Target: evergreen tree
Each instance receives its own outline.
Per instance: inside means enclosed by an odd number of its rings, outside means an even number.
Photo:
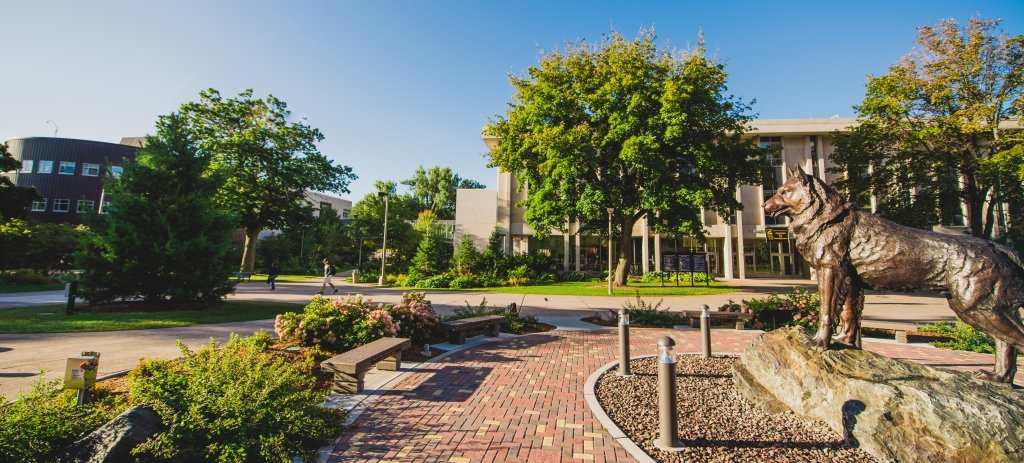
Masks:
[[[15,171],[21,167],[21,163],[8,152],[6,144],[0,144],[0,220],[6,220],[14,218],[22,218],[33,200],[38,198],[34,188],[17,187],[12,180],[3,174],[7,172]]]
[[[209,173],[211,153],[201,151],[185,129],[179,114],[159,118],[156,136],[148,137],[135,162],[126,166],[120,179],[108,179],[107,195],[112,202],[105,215],[94,215],[89,222],[96,234],[78,259],[84,269],[83,296],[93,302],[108,302],[118,298],[140,297],[148,301],[216,301],[234,289],[229,277],[233,270],[230,234],[233,228],[233,218],[216,206],[215,197],[222,179]]]

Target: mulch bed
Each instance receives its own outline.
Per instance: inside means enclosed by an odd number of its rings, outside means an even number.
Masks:
[[[632,377],[619,377],[615,368],[602,375],[596,386],[596,394],[605,411],[632,440],[658,462],[736,462],[740,461],[789,462],[877,462],[870,454],[848,446],[842,437],[822,423],[802,420],[791,413],[770,414],[760,410],[741,396],[733,384],[732,373],[733,357],[713,357],[709,359],[694,355],[676,355],[679,437],[687,448],[678,452],[665,452],[658,450],[653,443],[658,434],[657,387],[657,363],[653,357],[631,361]]]

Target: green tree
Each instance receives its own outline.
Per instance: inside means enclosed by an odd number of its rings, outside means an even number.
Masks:
[[[376,181],[376,191],[387,193],[388,233],[388,259],[388,273],[405,270],[418,245],[419,235],[412,226],[417,217],[419,204],[409,196],[396,194],[396,183],[392,181]],[[351,233],[363,241],[364,253],[369,254],[369,250],[381,250],[384,224],[385,199],[377,193],[369,193],[354,204],[351,213]],[[363,261],[366,270],[380,271],[379,261],[375,267],[371,266],[365,257]]]
[[[502,140],[490,154],[490,165],[515,174],[520,185],[528,185],[528,197],[518,205],[527,207],[525,219],[540,236],[565,227],[569,222],[579,221],[583,230],[603,234],[609,220],[606,208],[613,208],[612,219],[618,234],[618,267],[614,281],[623,286],[632,258],[631,228],[641,218],[648,215],[660,230],[702,237],[701,209],[710,209],[728,217],[742,206],[734,199],[737,185],[760,183],[763,164],[760,151],[744,133],[751,118],[748,105],[726,94],[725,67],[707,58],[702,38],[695,49],[687,51],[658,50],[652,29],[629,41],[616,32],[597,45],[581,42],[542,56],[539,65],[528,68],[526,76],[510,78],[514,91],[507,114],[493,117],[485,132]]]
[[[1020,178],[1012,171],[1014,147],[1021,143],[1020,133],[1006,130],[1006,121],[1024,110],[1021,94],[1024,87],[1024,35],[1010,36],[999,28],[999,20],[972,18],[964,28],[952,19],[919,28],[915,48],[880,76],[868,76],[865,99],[857,108],[859,126],[846,133],[837,133],[833,172],[848,175],[836,185],[862,204],[874,194],[881,214],[899,222],[922,227],[950,223],[960,212],[961,202],[967,206],[966,223],[974,236],[990,238],[997,221],[1007,226],[1005,214],[997,214],[1007,202],[1020,201]],[[1017,215],[1016,226],[1024,224]]]
[[[452,268],[457,273],[464,276],[474,274],[482,262],[482,255],[476,248],[471,238],[467,237],[460,242],[454,253],[452,260]]]
[[[448,167],[433,166],[428,169],[419,166],[412,178],[400,182],[410,187],[410,195],[421,204],[422,209],[429,209],[442,220],[450,220],[455,218],[455,209],[456,191],[461,188],[468,189],[477,189],[485,187],[474,180],[462,178]]]
[[[437,222],[436,216],[432,211],[428,210],[420,213],[414,227],[422,237],[419,242],[409,270],[410,276],[416,279],[437,275],[445,272],[449,269],[453,252],[449,230]]]
[[[22,164],[10,154],[6,144],[0,144],[0,221],[13,218],[23,218],[32,201],[38,197],[34,188],[17,187],[11,179],[3,174],[18,170]]]
[[[90,301],[105,302],[118,298],[139,296],[148,301],[215,301],[232,291],[235,286],[230,282],[232,245],[230,240],[233,218],[217,206],[214,196],[223,180],[208,173],[213,154],[199,149],[178,114],[159,118],[156,135],[147,138],[134,163],[127,164],[120,179],[108,179],[106,190],[112,206],[107,214],[92,216],[90,221],[94,232],[93,238],[79,257],[79,262],[84,269],[83,296]]]
[[[27,268],[47,272],[54,269],[65,270],[69,268],[74,254],[79,248],[87,232],[85,227],[81,226],[74,227],[66,224],[40,223],[30,223],[20,219],[12,219],[0,224],[0,269],[16,269]]]
[[[181,110],[191,135],[203,150],[213,155],[212,167],[224,173],[226,179],[217,196],[221,205],[234,213],[240,226],[245,228],[246,240],[241,266],[242,271],[251,271],[254,265],[256,241],[261,230],[268,228],[284,229],[291,222],[307,220],[312,211],[304,196],[306,190],[327,191],[339,193],[348,192],[347,186],[354,177],[350,167],[336,165],[317,150],[316,143],[324,139],[319,130],[301,122],[290,121],[290,113],[285,102],[271,95],[263,99],[254,98],[251,89],[241,92],[237,97],[224,99],[217,90],[210,89],[200,92],[200,101],[183,104]]]

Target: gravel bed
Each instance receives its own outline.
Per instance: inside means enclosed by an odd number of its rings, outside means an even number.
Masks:
[[[631,439],[656,461],[671,462],[877,462],[870,454],[846,445],[843,439],[824,424],[800,419],[791,412],[769,414],[757,408],[742,397],[733,385],[732,374],[733,357],[713,357],[708,359],[695,355],[676,355],[679,437],[687,448],[678,452],[664,452],[657,450],[653,443],[658,434],[657,385],[657,363],[653,357],[631,361],[632,377],[617,376],[617,368],[611,369],[598,380],[595,393],[606,413]]]

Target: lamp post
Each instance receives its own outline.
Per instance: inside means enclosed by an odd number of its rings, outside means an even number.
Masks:
[[[382,191],[378,192],[378,196],[384,198],[385,202],[384,229],[382,247],[382,255],[381,270],[378,283],[379,286],[384,286],[385,278],[386,250],[387,229],[388,207],[389,196],[387,192]]]
[[[608,206],[607,210],[608,214],[608,295],[613,295],[612,284],[612,215],[614,211],[614,208]]]

